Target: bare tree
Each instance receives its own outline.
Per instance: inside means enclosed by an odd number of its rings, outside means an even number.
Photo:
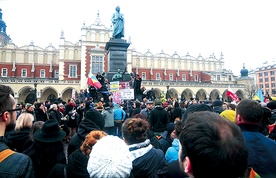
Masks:
[[[247,81],[245,84],[245,90],[244,88],[245,94],[249,97],[247,98],[252,99],[256,93],[257,92],[257,88],[255,83],[253,79],[252,81]]]

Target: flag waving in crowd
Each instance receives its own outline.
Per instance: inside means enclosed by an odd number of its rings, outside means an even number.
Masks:
[[[97,79],[92,73],[90,73],[88,78],[87,83],[88,85],[93,86],[98,89],[99,89],[103,86],[101,84]]]
[[[230,87],[229,85],[228,90],[226,95],[232,99],[233,101],[237,102],[239,99],[239,97],[234,93]]]

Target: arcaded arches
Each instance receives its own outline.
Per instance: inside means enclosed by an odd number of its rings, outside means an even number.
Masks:
[[[187,89],[184,90],[181,95],[181,100],[190,100],[190,97],[191,99],[194,95],[192,91],[193,90],[191,90],[187,88]]]
[[[78,92],[75,88],[71,87],[68,87],[64,89],[60,95],[60,97],[62,97],[65,102],[66,100],[66,102],[71,98],[77,98],[78,96],[79,90]]]
[[[201,89],[197,91],[196,96],[197,99],[203,101],[201,100],[206,100],[207,98],[207,94],[206,90],[202,89]]]
[[[221,95],[219,91],[217,89],[213,89],[210,94],[209,99],[211,100],[215,100],[220,99],[220,95]]]
[[[54,88],[49,86],[47,87],[42,90],[41,91],[41,99],[40,99],[42,102],[48,100],[52,102],[56,100],[58,97],[58,91]]]
[[[237,96],[242,99],[245,99],[245,94],[243,90],[240,89],[236,91]]]
[[[161,98],[162,91],[158,88],[154,88],[154,91],[156,98]]]
[[[178,91],[176,89],[172,88],[171,87],[168,91],[167,89],[168,95],[166,95],[171,97],[169,98],[174,98],[178,99]]]

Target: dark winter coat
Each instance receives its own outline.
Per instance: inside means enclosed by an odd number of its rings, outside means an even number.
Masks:
[[[152,130],[154,132],[163,132],[166,130],[166,126],[169,122],[169,119],[167,113],[162,106],[158,106],[154,108],[150,113],[149,124],[150,122],[150,130]]]
[[[40,178],[47,178],[47,177],[51,170],[57,163],[66,164],[66,159],[64,151],[63,144],[60,142],[48,143],[44,143],[36,141],[34,141],[33,145],[27,149],[24,153],[25,154],[29,156],[32,160],[34,168],[35,177]]]
[[[27,142],[29,141],[30,137],[31,128],[26,128],[28,127],[24,128],[19,131],[12,130],[9,135],[9,138],[8,138],[10,141],[12,146],[17,152],[21,153],[27,148],[25,147]]]
[[[32,162],[30,158],[24,154],[20,153],[15,153],[4,159],[0,164],[0,177],[18,178],[19,177],[30,178],[34,178],[34,173],[33,166]],[[9,148],[4,142],[0,141],[0,155],[3,150],[9,149]]]
[[[239,124],[239,128],[240,127],[243,134],[248,151],[248,167],[252,167],[256,173],[257,172],[261,177],[276,177],[276,156],[275,152],[276,148],[276,142],[273,140],[266,137],[260,133],[258,131],[259,126],[258,125],[248,124]]]
[[[173,139],[171,139],[170,134],[169,135],[168,131],[164,131],[161,135],[161,138],[159,140],[161,148],[161,149],[164,153],[165,154],[168,148],[172,146]]]
[[[58,122],[60,126],[61,124],[61,115],[59,111],[57,110],[50,109],[49,112],[49,119],[56,119]]]
[[[46,112],[45,112],[39,108],[35,110],[36,121],[44,121],[44,122],[48,120],[48,117]]]
[[[64,173],[65,170],[68,178],[89,178],[89,174],[87,170],[88,157],[86,156],[78,149],[71,154],[68,159],[68,163],[67,165],[63,164],[56,164],[51,171],[48,177],[49,178],[65,178]]]
[[[105,122],[103,116],[97,111],[93,109],[91,109],[85,114],[87,114],[85,119],[79,125],[77,133],[72,137],[71,138],[68,147],[68,156],[76,150],[79,149],[85,139],[86,135],[90,133],[91,131],[96,130],[101,130],[104,128]]]
[[[136,159],[132,162],[133,164],[133,168],[131,172],[135,178],[141,178],[148,177],[146,178],[154,177],[157,173],[157,171],[162,169],[167,166],[164,156],[164,153],[159,149],[152,148],[149,152],[144,155],[143,156]]]

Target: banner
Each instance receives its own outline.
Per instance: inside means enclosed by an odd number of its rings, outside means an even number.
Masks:
[[[116,82],[110,82],[110,92],[115,92],[119,91],[119,81],[114,81]]]
[[[119,91],[115,91],[117,92],[112,92],[112,99],[114,103],[120,104],[121,102],[121,92]]]
[[[122,89],[121,91],[120,89],[121,95],[121,99],[123,100],[127,100],[134,99],[134,89]]]

